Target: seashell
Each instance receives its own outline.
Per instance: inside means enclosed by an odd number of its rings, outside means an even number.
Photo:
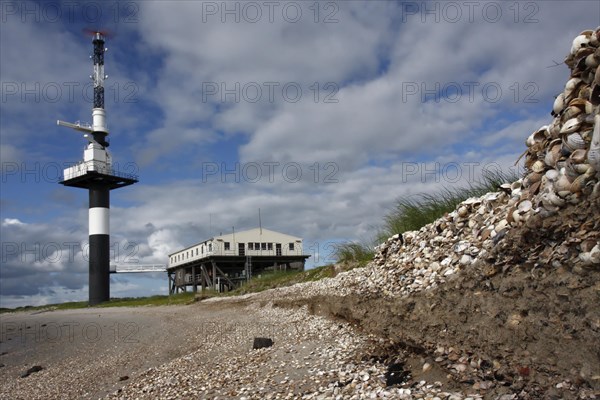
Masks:
[[[462,206],[458,208],[457,213],[459,216],[464,218],[465,217],[468,215],[468,209],[464,206]]]
[[[509,194],[510,194],[512,189],[512,185],[509,183],[502,183],[499,188],[503,191]]]
[[[586,104],[589,103],[588,101],[583,98],[578,97],[571,100],[568,105],[570,107],[577,107],[581,110],[584,111],[586,108]]]
[[[592,103],[590,101],[586,101],[585,108],[583,111],[587,114],[592,114],[593,112],[594,107]],[[585,97],[587,98],[591,97],[589,95]],[[591,92],[590,93],[591,95]]]
[[[537,194],[537,193],[539,189],[542,184],[543,177],[542,176],[542,180],[532,183],[529,188],[529,193],[531,193],[533,195]]]
[[[492,192],[488,193],[483,196],[483,200],[487,202],[493,202],[497,200],[501,197],[501,193],[497,192]]]
[[[581,121],[577,118],[571,118],[564,123],[560,130],[560,134],[565,134],[572,133],[578,130],[578,129],[581,125]]]
[[[511,215],[512,215],[512,220],[517,223],[521,222],[522,218],[518,210],[514,210],[516,211],[513,211]]]
[[[566,103],[567,102],[571,100],[571,96],[581,83],[583,81],[579,78],[574,77],[576,78],[572,78],[566,83],[564,93]]]
[[[575,54],[575,58],[580,62],[583,58],[583,60],[589,55],[594,53],[596,49],[590,46],[580,48]]]
[[[525,213],[531,210],[533,206],[532,202],[529,200],[522,200],[518,205],[517,209],[519,212],[520,213]]]
[[[553,114],[551,115],[558,115],[565,107],[565,97],[564,93],[560,93],[555,99],[554,101],[553,108]]]
[[[592,239],[588,239],[581,242],[580,247],[583,252],[590,252],[593,248],[595,246],[599,244],[599,243]]]
[[[534,162],[531,167],[531,170],[536,173],[540,173],[544,171],[546,166],[544,162],[540,160],[538,160]],[[540,178],[541,180],[541,175]]]
[[[573,151],[569,157],[569,158],[572,162],[576,164],[580,164],[584,162],[586,159],[587,155],[587,151],[583,148],[579,149],[577,149]]]
[[[595,55],[596,54],[589,54],[585,59],[585,66],[592,69],[598,67],[599,63],[599,61]]]
[[[526,141],[526,145],[529,147],[533,146],[534,144],[543,142],[549,134],[548,130],[548,126],[542,126],[535,132],[530,135]]]
[[[551,170],[546,171],[545,176],[546,177],[548,181],[552,182],[556,181],[559,177],[559,173],[558,171],[554,169],[549,169]]]
[[[469,198],[462,202],[466,205],[476,206],[480,204],[481,202],[480,198],[472,197],[470,198]]]
[[[578,173],[581,174],[587,174],[590,169],[593,170],[593,168],[588,164],[584,163],[581,163],[573,165],[574,170]]]
[[[571,182],[580,175],[575,168],[575,165],[570,158],[565,163],[565,173],[567,177]]]
[[[596,172],[600,172],[600,114],[595,114],[595,123],[591,142],[587,156],[587,162]],[[600,67],[597,69],[600,70]]]
[[[540,172],[533,172],[526,176],[524,183],[526,187],[530,187],[533,184],[540,181],[544,175]]]
[[[561,117],[561,121],[567,121],[576,117],[580,114],[582,113],[582,109],[576,106],[571,106],[571,105],[565,109]],[[573,100],[577,100],[581,98],[576,98]]]
[[[558,179],[554,182],[554,189],[558,192],[565,191],[569,191],[570,189],[571,182],[566,175],[563,168],[560,172]]]
[[[559,117],[555,117],[549,128],[550,137],[555,138],[556,138],[560,135],[561,122]]]
[[[574,55],[580,48],[589,46],[590,40],[590,36],[586,35],[579,35],[573,40],[571,49],[570,53]]]
[[[567,136],[564,141],[564,144],[572,151],[580,149],[584,149],[587,147],[585,141],[579,133],[572,133]]]
[[[557,211],[557,208],[565,205],[566,201],[557,195],[551,190],[541,194],[540,199],[544,207],[545,208],[552,211]]]
[[[508,223],[507,219],[502,219],[502,220],[498,222],[498,223],[495,227],[496,230],[499,231],[500,231],[508,226],[509,222]]]
[[[597,30],[596,32],[591,35],[590,36],[590,45],[596,47],[600,46],[600,30]]]
[[[453,246],[453,251],[456,253],[462,253],[469,247],[469,243],[464,241],[461,241],[459,242]]]
[[[570,187],[571,194],[572,193],[578,193],[582,191],[589,179],[586,175],[580,175],[573,181]]]
[[[545,164],[551,167],[555,167],[560,159],[562,155],[561,152],[561,144],[556,144],[551,147],[550,148],[547,152],[544,159]]]

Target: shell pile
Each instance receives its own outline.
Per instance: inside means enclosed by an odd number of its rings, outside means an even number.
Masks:
[[[574,39],[570,52],[565,61],[571,72],[570,78],[565,85],[564,91],[556,97],[551,114],[554,118],[551,123],[536,130],[526,140],[527,149],[525,165],[528,173],[522,183],[524,194],[530,197],[535,207],[540,207],[540,212],[550,216],[568,203],[575,204],[579,202],[582,196],[589,195],[594,189],[600,174],[600,27],[596,31],[590,30],[584,31]]]
[[[407,297],[414,293],[435,288],[479,260],[488,260],[495,248],[510,230],[524,225],[534,215],[544,218],[552,216],[568,204],[578,204],[587,196],[600,196],[600,38],[600,28],[582,32],[575,40],[565,62],[572,71],[564,91],[556,99],[552,113],[554,119],[551,124],[535,131],[527,139],[526,166],[528,171],[525,177],[515,182],[501,185],[500,191],[465,200],[452,212],[416,231],[394,236],[376,248],[375,260],[365,268],[339,274],[336,278],[302,286],[303,296],[321,295],[336,291],[339,295],[358,294],[368,296]],[[539,254],[537,247],[529,253],[532,264],[565,265],[576,268],[600,265],[600,241],[598,237],[598,224],[594,221],[587,221],[594,226],[579,226],[571,232],[565,234],[566,238],[562,243],[549,243],[545,251]],[[498,270],[483,272],[492,275]],[[274,291],[289,292],[287,288]]]

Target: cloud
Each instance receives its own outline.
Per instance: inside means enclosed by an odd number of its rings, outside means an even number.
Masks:
[[[109,86],[121,88],[107,102],[112,153],[121,166],[133,160],[141,182],[111,194],[111,241],[117,262],[165,263],[168,253],[218,234],[257,226],[260,207],[263,226],[305,238],[305,250],[315,256],[309,263],[320,264],[337,241],[369,239],[398,196],[435,191],[444,185],[469,183],[491,165],[508,171],[524,149],[523,141],[532,131],[552,120],[549,114],[554,96],[561,91],[569,71],[561,63],[575,35],[598,24],[600,5],[593,2],[491,2],[474,4],[473,14],[460,2],[280,2],[272,15],[263,6],[260,20],[249,22],[252,2],[137,2],[136,23],[121,24],[120,35],[108,41],[107,68]],[[55,119],[89,121],[89,102],[64,98],[57,102],[22,97],[20,84],[88,82],[90,41],[81,38],[78,24],[23,22],[18,15],[0,26],[2,82],[20,90],[3,100],[1,117],[3,174],[7,162],[30,165],[80,159],[82,142],[55,126]],[[3,181],[2,200],[2,303],[19,304],[87,298],[87,264],[83,251],[69,250],[70,242],[87,242],[87,197],[84,191],[64,188],[18,171]],[[113,294],[133,296],[166,291],[165,276],[113,276]],[[135,102],[124,102],[125,83],[134,83]],[[291,23],[295,4],[303,10],[300,19]],[[457,21],[451,13],[457,5],[462,9]],[[297,100],[292,97],[300,87],[302,95]],[[228,15],[224,7],[239,7]],[[497,21],[492,12],[501,7]]]

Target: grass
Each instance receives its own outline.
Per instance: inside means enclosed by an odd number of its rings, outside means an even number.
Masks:
[[[278,271],[263,273],[254,277],[251,281],[236,290],[226,293],[219,293],[213,290],[205,290],[197,293],[189,292],[177,294],[169,296],[165,295],[158,295],[149,297],[127,298],[118,298],[112,299],[108,302],[100,304],[94,307],[131,307],[172,305],[189,304],[202,299],[218,296],[230,296],[258,292],[273,288],[293,285],[300,282],[316,281],[327,277],[331,277],[335,276],[336,272],[332,264],[305,271],[290,270],[286,271]],[[24,311],[33,311],[77,309],[83,309],[88,308],[88,301],[72,302],[39,306],[26,306],[13,309],[5,308],[0,308],[0,313]]]
[[[357,242],[347,242],[338,244],[334,253],[337,261],[346,265],[350,265],[353,264],[358,267],[363,267],[371,261],[374,255],[374,246],[369,244]]]
[[[481,179],[471,184],[467,187],[460,187],[454,188],[446,187],[433,194],[421,194],[399,198],[393,210],[385,216],[383,226],[378,235],[378,241],[382,242],[391,236],[409,231],[417,230],[426,225],[433,222],[447,213],[451,212],[462,202],[471,197],[478,197],[490,192],[494,192],[498,190],[501,184],[514,181],[519,178],[511,173],[505,173],[499,170],[485,172]]]
[[[381,243],[385,241],[391,236],[409,231],[417,230],[428,224],[433,222],[447,213],[451,212],[462,202],[471,197],[478,197],[490,192],[497,191],[501,184],[519,179],[514,173],[506,173],[499,170],[488,170],[483,174],[482,178],[466,187],[446,187],[432,194],[425,193],[409,196],[400,197],[391,211],[383,217],[383,224],[377,235],[376,242]],[[355,263],[360,266],[364,266],[373,259],[374,251],[374,243],[347,242],[339,245],[335,254],[338,262],[345,263]]]
[[[276,271],[263,273],[254,277],[246,284],[226,294],[229,296],[260,292],[270,289],[278,287],[290,286],[297,283],[315,281],[328,277],[332,277],[336,275],[333,265],[327,265],[304,271],[291,270],[287,271]]]
[[[150,306],[189,304],[195,301],[194,293],[189,292],[169,296],[165,295],[158,295],[149,297],[129,298],[115,298],[107,302],[94,306],[103,308],[108,307],[127,307]],[[0,308],[0,313],[23,311],[61,310],[74,309],[84,309],[88,307],[88,301],[82,301],[80,302],[68,302],[64,303],[39,306],[25,306],[12,309],[8,308]]]

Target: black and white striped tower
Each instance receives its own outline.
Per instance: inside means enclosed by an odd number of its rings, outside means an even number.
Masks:
[[[106,149],[109,145],[106,139],[108,131],[104,106],[104,81],[107,77],[104,73],[104,54],[106,50],[104,46],[105,41],[102,33],[94,32],[93,39],[94,52],[92,56],[95,71],[91,77],[94,83],[94,92],[92,116],[92,125],[59,121],[57,125],[66,126],[85,133],[88,143],[84,151],[84,160],[64,170],[64,180],[59,183],[63,185],[88,189],[89,193],[89,305],[95,305],[110,299],[110,235],[109,224],[110,190],[134,184],[138,181],[137,176],[121,173],[113,169],[111,157]]]

